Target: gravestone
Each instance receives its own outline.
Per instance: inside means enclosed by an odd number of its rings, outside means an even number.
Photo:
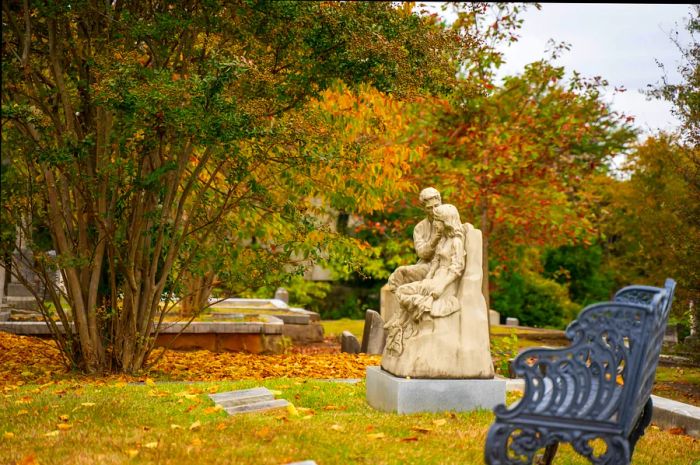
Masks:
[[[663,339],[663,343],[676,344],[679,342],[678,337],[678,325],[667,325]]]
[[[355,354],[359,353],[361,348],[359,340],[348,330],[342,332],[340,339],[341,347],[341,352]]]
[[[496,325],[500,325],[500,313],[497,311],[493,310],[489,310],[489,324],[492,326]]]
[[[371,310],[367,310],[366,315],[362,341],[360,352],[370,354],[376,354],[381,355],[385,347],[387,331],[384,328],[384,321],[378,312]]]
[[[519,326],[519,322],[518,318],[512,317],[507,317],[506,320],[506,325],[509,326]]]
[[[278,299],[288,304],[289,302],[289,295],[288,291],[284,288],[278,288],[275,293],[274,295],[274,299]]]

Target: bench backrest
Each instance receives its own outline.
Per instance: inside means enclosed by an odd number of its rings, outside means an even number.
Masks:
[[[622,400],[623,404],[630,407],[624,410],[622,420],[626,435],[634,427],[634,423],[644,407],[651,394],[668,318],[671,308],[676,284],[674,280],[667,279],[663,290],[655,287],[645,286],[630,286],[622,289],[615,294],[614,301],[642,304],[651,309],[647,319],[645,332],[639,352],[640,361],[637,369],[627,375],[631,385],[626,391]]]

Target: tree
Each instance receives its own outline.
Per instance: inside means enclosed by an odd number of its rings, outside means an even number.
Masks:
[[[289,232],[292,238],[312,229],[305,205],[292,203],[296,198],[310,198],[321,189],[307,182],[297,191],[292,180],[337,159],[338,154],[308,149],[298,127],[301,115],[294,112],[340,78],[351,87],[367,82],[381,91],[403,97],[444,90],[454,75],[454,55],[461,45],[432,18],[422,18],[387,3],[321,2],[95,2],[86,0],[77,2],[3,3],[2,122],[4,159],[9,159],[21,182],[12,190],[3,189],[3,219],[15,224],[42,224],[50,231],[56,258],[37,247],[31,264],[45,280],[58,317],[65,328],[73,321],[77,335],[59,332],[42,303],[43,312],[69,364],[90,371],[107,370],[138,371],[148,357],[160,324],[161,300],[179,288],[172,270],[186,270],[201,260],[200,247],[213,243],[208,239],[222,233],[223,218],[249,219],[228,224],[238,228],[228,232],[238,264],[252,265],[276,256],[262,247],[240,249],[241,241],[278,224],[306,226]],[[65,296],[49,281],[47,271],[59,269],[67,286]],[[260,228],[252,222],[261,216],[268,220]],[[278,180],[279,189],[270,189],[269,179]]]
[[[686,46],[680,43],[677,34],[670,38],[683,55],[684,61],[679,65],[678,70],[684,81],[678,84],[669,82],[667,77],[663,75],[661,85],[655,87],[650,85],[649,95],[653,97],[667,100],[673,104],[672,112],[682,121],[681,134],[682,140],[689,145],[697,147],[700,143],[700,43],[695,35],[700,33],[700,5],[692,5],[686,28],[690,34],[692,43]],[[694,161],[696,168],[700,161],[695,157]],[[663,69],[663,64],[659,66]]]
[[[543,60],[528,65],[522,75],[505,78],[502,87],[485,82],[481,94],[473,92],[474,86],[467,85],[431,113],[437,115],[431,124],[430,138],[434,163],[427,168],[426,173],[451,201],[466,208],[465,221],[477,221],[483,235],[484,295],[489,296],[489,264],[493,257],[503,264],[519,245],[552,246],[589,240],[596,235],[596,227],[589,212],[593,200],[583,187],[593,174],[606,171],[606,161],[626,149],[634,134],[625,117],[612,112],[600,97],[600,87],[606,83],[598,78],[586,82],[576,74],[568,84],[562,83],[564,70]]]
[[[700,300],[700,193],[685,176],[688,169],[692,169],[694,153],[671,135],[660,134],[656,137],[650,137],[633,152],[628,161],[629,179],[619,181],[611,180],[608,186],[605,231],[607,237],[608,259],[607,265],[615,276],[619,287],[634,282],[641,282],[659,286],[669,276],[679,283],[673,314],[681,317],[687,308],[687,300]]]

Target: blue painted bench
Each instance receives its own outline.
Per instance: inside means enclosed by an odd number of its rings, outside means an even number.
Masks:
[[[523,351],[513,362],[513,372],[526,381],[523,398],[511,408],[501,405],[494,408],[496,418],[488,433],[485,454],[486,462],[491,465],[512,465],[531,464],[537,452],[545,447],[541,463],[551,464],[559,442],[569,442],[577,452],[595,464],[618,465],[629,464],[636,443],[651,420],[652,409],[651,392],[676,282],[667,278],[664,288],[645,286],[628,286],[616,293],[614,300],[587,306],[567,328],[566,335],[571,341],[570,346],[558,349],[534,348]],[[595,440],[603,440],[605,451],[594,450],[591,443]]]

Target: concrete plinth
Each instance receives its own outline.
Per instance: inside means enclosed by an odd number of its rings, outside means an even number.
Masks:
[[[394,376],[377,366],[367,367],[366,379],[367,399],[370,406],[378,410],[403,414],[409,413],[455,411],[460,412],[470,411],[478,409],[493,409],[496,405],[505,403],[506,381],[497,379],[407,379]]]

